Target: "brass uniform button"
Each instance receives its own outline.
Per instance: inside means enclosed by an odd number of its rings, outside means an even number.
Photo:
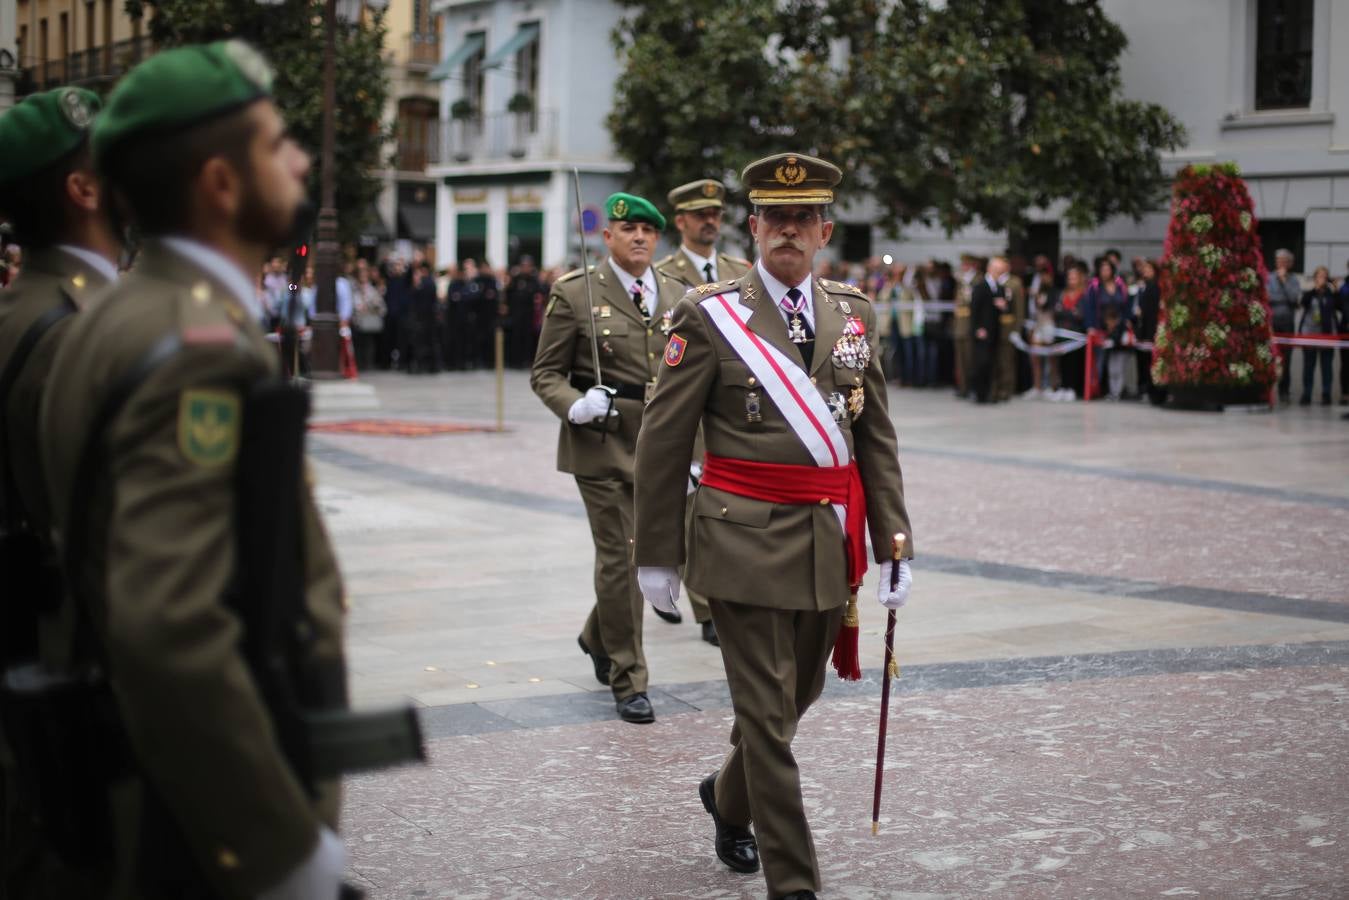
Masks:
[[[610,336],[611,334],[611,330],[607,328],[602,330],[602,332],[601,332],[603,336]]]
[[[654,333],[653,329],[649,328],[646,331],[647,336],[652,336]]]
[[[819,501],[821,506],[829,506],[830,502],[829,498],[825,497]]]
[[[649,352],[648,354],[648,358],[650,359],[654,359],[656,357],[655,356],[654,352]]]
[[[817,378],[813,376],[809,379],[813,385],[818,383]]]
[[[720,515],[724,517],[725,516],[726,516],[728,512],[728,508],[726,507],[722,507],[720,511]]]
[[[238,869],[240,865],[240,861],[236,853],[228,847],[222,847],[217,850],[216,859],[217,865],[221,868],[227,870],[234,870]]]
[[[748,377],[748,384],[751,386],[755,386],[757,383],[757,379],[753,376]]]

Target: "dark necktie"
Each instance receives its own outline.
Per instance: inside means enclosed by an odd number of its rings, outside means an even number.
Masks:
[[[787,311],[789,319],[789,337],[798,348],[807,369],[811,366],[813,355],[814,333],[809,321],[804,313],[805,297],[798,288],[790,288],[781,303],[782,308]]]
[[[711,263],[709,262],[704,264],[703,270],[706,282],[710,282],[714,281],[714,275]]]
[[[643,299],[643,280],[637,279],[634,283],[632,293],[632,298],[639,314],[644,321],[648,320],[649,318]]]

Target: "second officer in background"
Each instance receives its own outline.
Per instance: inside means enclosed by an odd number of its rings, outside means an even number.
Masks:
[[[674,223],[681,236],[681,243],[678,249],[655,264],[656,271],[680,282],[690,289],[702,284],[740,277],[748,272],[752,265],[749,261],[717,250],[716,245],[723,224],[725,188],[722,183],[713,179],[700,179],[675,188],[666,195],[674,210]],[[688,595],[695,619],[700,625],[703,641],[720,646],[706,597],[690,589]],[[702,469],[702,448],[700,440],[695,448],[695,458],[691,467],[691,477],[696,481]],[[677,624],[682,618],[677,609],[672,613],[656,609],[658,617]],[[686,518],[691,522],[691,501],[686,510]]]
[[[565,275],[555,283],[548,302],[531,377],[531,388],[561,420],[556,468],[574,475],[585,506],[595,548],[595,602],[578,639],[581,649],[592,658],[597,679],[612,689],[619,717],[626,722],[650,723],[655,715],[647,694],[647,670],[642,645],[643,599],[638,591],[629,546],[633,533],[634,455],[645,399],[658,372],[669,329],[669,312],[685,291],[684,284],[654,272],[650,262],[666,220],[649,200],[618,192],[606,199],[607,226],[602,234],[610,255],[597,265]],[[593,358],[597,347],[601,372],[594,372]]]

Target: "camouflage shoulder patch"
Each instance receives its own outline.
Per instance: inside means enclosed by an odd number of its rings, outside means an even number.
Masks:
[[[189,389],[181,392],[177,432],[180,451],[188,461],[202,467],[218,467],[232,462],[237,454],[241,422],[241,406],[239,396],[231,391],[208,389]]]

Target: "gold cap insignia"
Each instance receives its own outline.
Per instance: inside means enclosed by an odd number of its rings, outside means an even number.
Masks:
[[[613,204],[612,211],[613,216],[620,219],[628,214],[629,208],[626,201],[620,199]]]
[[[709,198],[716,197],[718,192],[717,186],[711,182],[703,184],[702,191],[703,195]]]
[[[785,164],[776,168],[774,176],[777,182],[786,186],[795,186],[801,184],[807,177],[807,169],[802,165],[798,164],[797,158],[789,155]]]

